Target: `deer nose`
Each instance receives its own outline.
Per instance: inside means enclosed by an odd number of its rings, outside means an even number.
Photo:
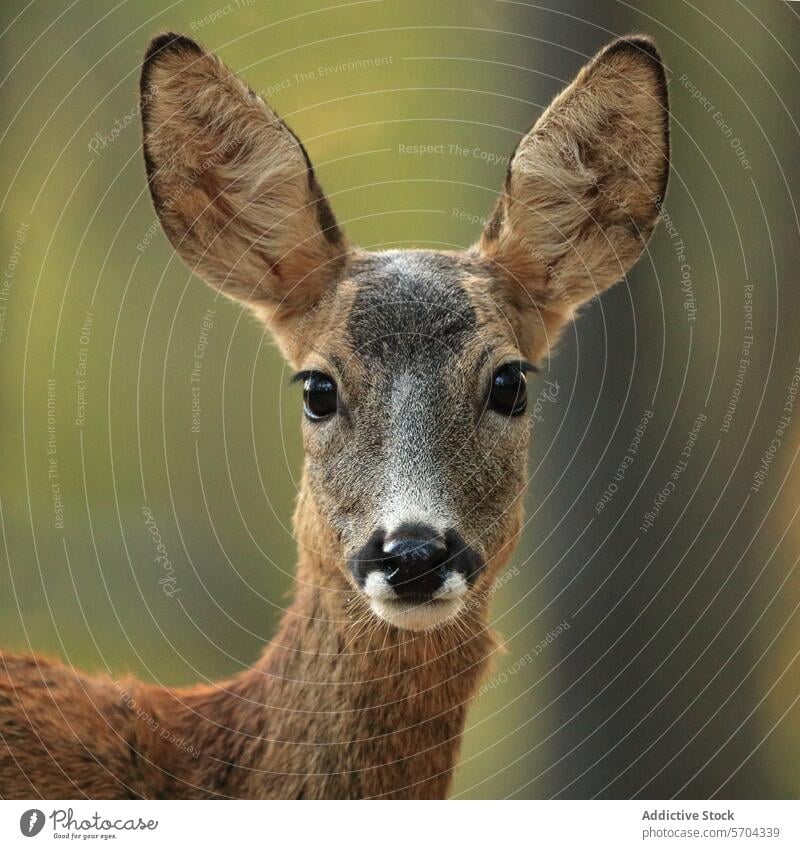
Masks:
[[[398,596],[404,599],[427,599],[443,585],[446,575],[443,566],[448,557],[448,547],[443,537],[433,529],[418,527],[412,533],[406,532],[390,536],[385,539],[382,546],[384,573],[386,580]]]

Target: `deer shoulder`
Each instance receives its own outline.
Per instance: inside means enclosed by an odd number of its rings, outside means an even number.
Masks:
[[[172,752],[158,731],[158,718],[148,711],[147,688],[136,682],[115,682],[105,676],[91,676],[42,657],[1,654],[0,659],[0,796],[4,798],[156,798],[165,787],[165,774],[155,766]]]

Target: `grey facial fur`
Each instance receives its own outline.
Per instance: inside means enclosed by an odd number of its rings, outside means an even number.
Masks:
[[[497,348],[513,349],[513,338],[496,339],[496,327],[484,328],[465,282],[481,271],[480,263],[461,256],[414,251],[368,255],[352,265],[348,278],[355,291],[343,335],[324,340],[317,351],[327,362],[338,363],[336,378],[342,401],[342,413],[327,423],[307,423],[308,468],[319,505],[350,553],[379,528],[388,534],[400,526],[420,522],[440,532],[455,529],[481,555],[493,549],[497,538],[516,522],[515,500],[525,482],[527,424],[496,413],[486,407]]]

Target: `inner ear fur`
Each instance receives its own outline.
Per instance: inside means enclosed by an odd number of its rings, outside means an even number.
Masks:
[[[151,196],[165,233],[188,266],[228,296],[243,301],[262,316],[277,323],[303,313],[320,300],[347,254],[347,246],[301,142],[273,110],[215,57],[189,38],[169,32],[153,39],[146,53],[141,76],[141,110],[144,154]]]
[[[646,36],[630,36],[611,43],[589,62],[521,140],[512,156],[502,194],[476,248],[499,266],[515,305],[536,307],[548,325],[562,323],[581,305],[620,279],[640,256],[656,223],[667,182],[669,167],[668,93],[663,65],[654,43]]]

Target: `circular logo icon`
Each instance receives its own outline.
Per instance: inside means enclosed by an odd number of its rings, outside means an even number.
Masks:
[[[38,835],[44,827],[45,821],[45,815],[40,809],[29,809],[23,813],[20,819],[20,829],[23,835],[30,837]]]

